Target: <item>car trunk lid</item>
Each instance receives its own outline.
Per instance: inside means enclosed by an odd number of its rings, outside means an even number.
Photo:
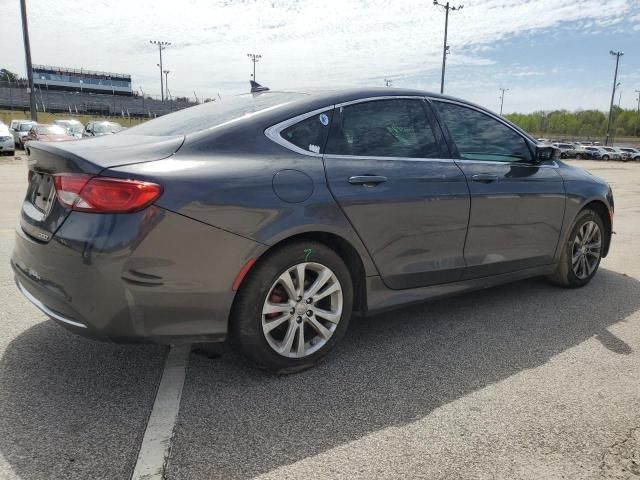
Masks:
[[[67,217],[71,210],[57,200],[53,176],[61,174],[79,173],[96,176],[107,168],[164,159],[175,153],[181,146],[184,140],[183,136],[158,137],[130,135],[115,135],[88,140],[65,142],[31,142],[28,147],[29,186],[22,206],[20,223],[23,231],[33,238],[42,242],[48,242]]]

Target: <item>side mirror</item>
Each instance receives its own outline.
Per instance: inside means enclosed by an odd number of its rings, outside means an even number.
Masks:
[[[535,153],[535,162],[540,163],[557,159],[560,157],[560,149],[552,146],[536,146]]]

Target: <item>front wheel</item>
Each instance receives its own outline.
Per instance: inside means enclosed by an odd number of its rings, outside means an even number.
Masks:
[[[581,154],[576,154],[575,157],[576,160],[581,160],[583,158]]]
[[[550,279],[557,283],[571,288],[581,287],[589,283],[597,271],[602,255],[605,237],[605,231],[602,219],[595,211],[587,209],[581,212],[578,216],[562,252],[559,264],[556,271]]]
[[[608,155],[604,155],[603,157],[602,155],[602,159],[603,161],[607,161],[609,160],[609,156]]]
[[[353,300],[353,291],[350,273],[343,261],[336,253],[324,245],[316,242],[295,242],[282,247],[263,258],[253,269],[242,285],[234,306],[231,322],[232,337],[243,353],[259,367],[277,373],[291,373],[309,368],[323,359],[340,340],[346,331],[351,315]]]

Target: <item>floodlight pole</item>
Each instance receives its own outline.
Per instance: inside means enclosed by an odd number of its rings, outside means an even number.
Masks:
[[[501,88],[499,90],[503,93],[501,93],[500,116],[502,116],[503,112],[503,105],[505,93],[507,91],[509,91],[509,89],[505,88]]]
[[[164,102],[164,87],[162,59],[162,51],[168,46],[172,43],[162,41],[150,40],[150,43],[158,46],[159,50],[159,59],[160,63],[158,64],[160,72],[161,90],[161,101]]]
[[[168,74],[171,72],[168,70],[164,70],[163,72],[165,75],[165,89],[166,93],[165,97],[168,101],[169,100],[169,96],[168,81]]]
[[[36,101],[33,77],[31,54],[28,27],[26,4],[26,0],[21,0],[20,4],[21,8],[21,12],[23,33],[23,37],[25,53],[27,73],[30,104],[30,108],[31,118],[33,121],[37,121],[37,114]]]
[[[620,57],[624,55],[624,53],[619,51],[615,53],[612,49],[609,53],[613,56],[616,56],[616,63],[613,83],[613,87],[611,96],[610,107],[608,118],[607,128],[605,140],[605,146],[609,144],[609,140],[611,135],[611,127],[613,108],[615,93],[617,86],[617,77]]]
[[[457,11],[462,9],[464,5],[455,6],[451,6],[449,2],[442,4],[437,1],[439,0],[434,0],[432,5],[441,7],[445,9],[445,25],[444,32],[443,53],[441,79],[440,93],[443,94],[444,90],[444,84],[446,64],[446,56],[448,55],[449,47],[447,44],[448,27],[448,23],[449,11]]]
[[[636,90],[634,91],[638,94],[637,103],[637,118],[635,128],[635,136],[638,136],[638,127],[640,123],[640,90]]]

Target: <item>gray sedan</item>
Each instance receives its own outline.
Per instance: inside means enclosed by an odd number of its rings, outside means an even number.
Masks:
[[[257,366],[281,373],[302,370],[322,360],[343,337],[352,313],[366,315],[397,306],[536,276],[545,276],[566,287],[582,287],[593,278],[610,245],[614,204],[607,182],[557,159],[558,149],[542,145],[500,116],[465,101],[419,91],[384,88],[344,90],[319,93],[262,92],[204,104],[162,117],[112,136],[54,145],[36,142],[30,143],[29,182],[11,262],[19,289],[33,303],[61,325],[81,335],[117,341],[174,343],[231,339]]]

